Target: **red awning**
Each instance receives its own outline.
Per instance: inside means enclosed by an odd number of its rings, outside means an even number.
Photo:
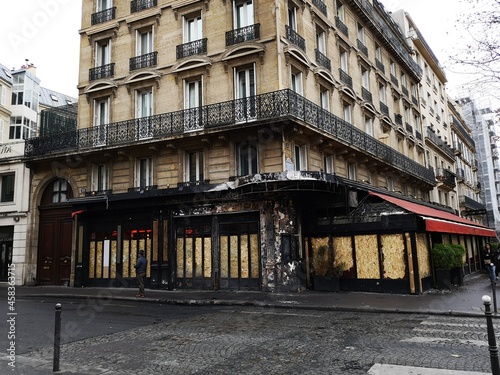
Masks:
[[[371,191],[369,191],[369,194],[379,197],[404,209],[419,215],[425,220],[426,230],[432,232],[452,233],[483,236],[490,237],[496,237],[496,232],[490,228],[453,214],[448,212],[443,211],[387,195]]]

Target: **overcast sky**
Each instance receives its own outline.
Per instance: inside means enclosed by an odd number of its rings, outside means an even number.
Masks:
[[[37,67],[37,75],[41,80],[42,86],[77,98],[77,88],[79,61],[79,52],[82,0],[25,0],[9,1],[1,0],[0,5],[0,62],[9,68],[20,68],[27,59]],[[455,25],[458,14],[467,10],[462,0],[381,0],[387,10],[394,11],[401,8],[406,10],[416,23],[422,34],[445,69],[449,81],[447,87],[449,91],[456,92],[459,86],[467,80],[466,76],[453,73],[446,69],[449,51],[463,41],[455,39],[456,31]]]

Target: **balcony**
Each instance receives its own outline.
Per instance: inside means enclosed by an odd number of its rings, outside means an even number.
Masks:
[[[431,141],[444,153],[452,159],[454,160],[456,159],[455,154],[451,147],[450,147],[438,136],[429,128],[427,128],[427,131],[426,138]]]
[[[105,10],[94,13],[91,16],[91,25],[94,25],[102,23],[116,18],[116,7],[112,7]]]
[[[317,63],[321,66],[330,71],[331,69],[331,61],[321,52],[317,49],[315,49],[316,59]]]
[[[326,16],[327,16],[327,7],[325,3],[321,0],[312,0],[313,4]]]
[[[226,46],[230,46],[248,41],[255,40],[260,38],[260,25],[258,22],[257,24],[251,25],[226,32],[225,36],[226,40]]]
[[[459,205],[468,209],[477,210],[485,209],[485,205],[480,202],[478,202],[471,198],[467,196],[463,195],[459,195]]]
[[[104,65],[90,69],[89,70],[89,81],[92,81],[108,77],[110,77],[114,76],[114,69],[115,63],[111,63],[109,64]]]
[[[143,186],[128,188],[128,192],[141,192],[153,190],[157,190],[157,185],[152,185],[148,186]]]
[[[416,106],[418,106],[418,102],[417,98],[413,95],[411,97],[412,103]]]
[[[344,71],[340,68],[339,69],[339,77],[341,82],[342,82],[351,88],[353,87],[352,78],[351,76],[350,76]]]
[[[385,66],[383,64],[379,59],[375,59],[376,65],[377,68],[383,73],[385,73]]]
[[[363,87],[362,88],[362,96],[363,100],[368,101],[366,102],[372,103],[372,96],[371,92],[367,89]]]
[[[357,46],[360,51],[367,57],[368,57],[368,49],[365,45],[361,40],[357,39]]]
[[[455,154],[457,156],[462,154],[463,150],[463,145],[460,143],[455,141],[454,144],[453,150]]]
[[[391,73],[390,76],[391,82],[397,87],[399,87],[399,82],[397,78]]]
[[[385,103],[381,102],[379,103],[380,105],[380,111],[384,114],[388,116],[389,116],[389,109],[387,105]]]
[[[413,129],[412,125],[407,122],[405,122],[405,128],[408,133],[413,135]]]
[[[179,59],[185,58],[190,56],[203,54],[207,52],[207,38],[203,38],[198,40],[182,44],[176,46],[176,58]]]
[[[465,172],[463,168],[456,168],[456,178],[458,182],[461,182],[465,180]]]
[[[144,68],[156,66],[157,64],[157,58],[158,52],[155,51],[150,53],[135,57],[129,59],[129,70],[131,71]]]
[[[287,25],[286,28],[286,38],[293,44],[300,48],[301,48],[305,53],[306,49],[305,39],[302,37],[294,30]]]
[[[395,114],[395,122],[397,125],[402,126],[403,124],[402,120],[402,116],[399,114]]]
[[[404,86],[402,85],[401,87],[403,95],[406,95],[404,96],[409,97],[409,93],[408,89]]]
[[[415,133],[416,139],[420,141],[424,140],[423,139],[422,135],[420,131],[416,130]]]
[[[453,190],[456,186],[455,177],[456,177],[454,173],[447,169],[443,168],[437,168],[436,171],[436,179],[438,182],[438,187],[445,188],[442,190],[446,190],[448,191]]]
[[[349,36],[348,29],[348,27],[339,19],[341,18],[335,17],[335,23],[337,28],[347,37]]]
[[[157,6],[157,0],[132,0],[130,6],[131,4],[131,13],[133,13],[141,11],[150,8],[154,6]]]
[[[97,196],[104,195],[108,195],[112,193],[112,189],[108,189],[106,190],[88,191],[85,192],[85,197]]]
[[[241,99],[202,106],[198,109],[198,116],[190,117],[190,109],[160,114],[148,117],[149,137],[145,139],[137,139],[137,119],[130,120],[27,139],[25,145],[25,157],[30,160],[49,158],[70,153],[87,153],[105,148],[124,147],[136,145],[138,141],[152,143],[192,133],[193,131],[218,132],[241,128],[246,125],[253,126],[272,121],[289,121],[298,120],[329,135],[338,142],[354,149],[433,186],[436,184],[433,171],[418,163],[347,122],[290,90],[281,90]],[[189,116],[189,128],[186,128],[186,120]]]

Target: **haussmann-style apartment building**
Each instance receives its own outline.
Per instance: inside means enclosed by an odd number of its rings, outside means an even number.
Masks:
[[[419,293],[433,287],[432,244],[442,242],[462,243],[467,249],[466,272],[479,270],[479,250],[495,231],[457,215],[458,210],[434,203],[431,197],[439,181],[426,155],[419,88],[424,73],[402,31],[378,1],[359,0],[341,1],[285,1],[225,0],[219,1],[99,0],[83,2],[77,130],[27,139],[26,160],[33,173],[29,251],[37,261],[29,264],[39,284],[68,284],[72,286],[134,286],[136,251],[144,249],[149,260],[147,283],[150,288],[178,289],[189,288],[282,291],[314,289],[312,261],[321,245],[327,245],[337,264],[343,264],[342,290]],[[58,259],[70,259],[70,280],[60,278]]]

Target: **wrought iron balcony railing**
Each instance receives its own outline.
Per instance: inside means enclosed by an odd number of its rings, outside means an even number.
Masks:
[[[94,13],[91,16],[91,25],[95,25],[101,23],[114,19],[115,19],[116,15],[116,7],[112,7],[105,10]]]
[[[372,95],[370,91],[364,87],[362,87],[362,98],[366,101],[370,103],[372,103]]]
[[[154,6],[157,6],[157,0],[132,0],[130,6],[131,4],[131,13],[133,13],[141,11],[150,8]]]
[[[409,97],[409,93],[408,89],[404,86],[403,85],[401,86],[402,92],[406,97]]]
[[[458,119],[454,116],[452,114],[452,123],[455,129],[455,130],[459,132],[461,137],[467,141],[474,149],[475,147],[475,142],[471,136],[465,129]]]
[[[395,114],[395,123],[398,125],[402,126],[403,122],[402,120],[402,116],[399,114]]]
[[[456,186],[455,177],[456,177],[454,173],[449,170],[445,168],[437,168],[436,171],[436,180],[437,180],[450,186]]]
[[[473,199],[467,196],[463,195],[459,195],[459,204],[460,206],[464,206],[469,209],[473,209],[478,210],[487,208],[485,206],[485,205],[480,202],[476,201]]]
[[[326,16],[327,16],[327,7],[325,3],[321,0],[313,0],[313,4]]]
[[[357,46],[360,51],[367,57],[368,57],[368,49],[364,43],[361,40],[357,39]]]
[[[418,106],[418,102],[417,98],[413,95],[412,96],[412,103],[416,106]]]
[[[340,68],[339,69],[339,77],[342,82],[352,88],[353,87],[352,78],[351,76],[350,76],[344,71]]]
[[[417,140],[423,141],[421,140],[423,140],[422,133],[420,131],[416,130],[415,133]]]
[[[226,46],[228,46],[252,40],[259,39],[260,37],[260,25],[259,23],[251,25],[233,30],[226,32],[225,36],[226,38]]]
[[[182,44],[176,46],[176,58],[179,59],[191,56],[196,55],[202,54],[207,52],[207,38],[203,38],[198,40]]]
[[[397,87],[399,87],[399,82],[397,78],[391,73],[390,76],[391,82]]]
[[[405,127],[406,131],[410,134],[413,134],[413,129],[412,125],[407,122],[405,122]]]
[[[115,63],[111,63],[109,64],[104,65],[90,69],[89,70],[89,81],[92,81],[108,77],[110,77],[114,76],[114,69]]]
[[[297,33],[297,32],[287,25],[286,26],[286,38],[292,43],[300,48],[301,48],[305,53],[306,49],[305,39]]]
[[[335,23],[337,28],[347,37],[349,36],[348,28],[339,17],[336,16],[335,19]]]
[[[457,180],[462,181],[465,179],[465,172],[463,168],[458,168],[457,166],[456,171],[456,176]]]
[[[331,69],[331,61],[321,52],[317,49],[315,49],[316,56],[316,60],[319,65],[324,67],[325,68],[330,71]]]
[[[129,70],[131,71],[144,68],[156,66],[157,64],[157,60],[158,52],[154,52],[148,53],[143,55],[131,58],[130,57],[129,66]]]
[[[382,113],[388,116],[389,116],[389,109],[387,105],[385,103],[381,102],[380,103],[380,109]]]
[[[133,145],[142,140],[147,141],[164,140],[168,137],[177,136],[195,131],[201,131],[238,128],[247,123],[253,124],[257,121],[269,122],[269,120],[286,119],[298,119],[329,134],[339,142],[354,148],[430,184],[435,185],[435,177],[433,171],[407,157],[394,149],[293,91],[288,89],[240,99],[202,106],[194,113],[190,109],[156,115],[145,118],[134,119],[61,133],[27,139],[25,143],[25,156],[29,158],[66,153],[82,152],[105,147]]]
[[[107,189],[105,190],[87,191],[85,193],[85,197],[88,197],[102,195],[108,195],[112,193],[112,189]]]
[[[383,73],[385,73],[385,67],[383,63],[378,59],[375,59],[376,65],[377,68]]]
[[[427,128],[427,132],[426,137],[427,138],[433,142],[438,148],[446,154],[452,159],[456,159],[455,154],[453,150],[440,138],[434,132],[429,129],[431,128]]]

